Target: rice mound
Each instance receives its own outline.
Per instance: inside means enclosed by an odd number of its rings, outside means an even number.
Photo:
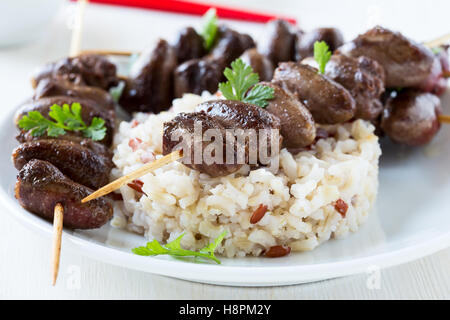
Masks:
[[[239,172],[225,177],[213,178],[190,169],[178,162],[172,163],[140,178],[144,194],[124,185],[120,190],[123,200],[112,221],[112,225],[143,234],[149,240],[170,241],[185,232],[181,245],[189,250],[200,249],[225,230],[229,231],[216,253],[229,257],[251,255],[258,256],[270,247],[277,245],[287,245],[294,251],[311,250],[330,238],[344,238],[350,231],[355,232],[366,220],[376,196],[378,187],[378,162],[381,151],[373,125],[366,121],[358,120],[347,124],[320,126],[330,134],[329,138],[320,139],[310,150],[294,154],[285,149],[281,150],[279,171],[275,173],[263,167],[250,171],[249,166],[244,166]],[[199,103],[212,98],[207,95],[201,96],[188,94],[174,101],[171,110],[156,115],[152,114],[137,113],[132,121],[121,123],[114,142],[114,162],[117,167],[112,171],[113,179],[137,169],[145,163],[161,156],[163,122],[171,120],[178,112],[191,112]],[[268,211],[258,223],[250,224],[250,216],[261,204],[267,205]],[[346,214],[339,213],[335,207],[337,199],[342,199],[349,206]]]

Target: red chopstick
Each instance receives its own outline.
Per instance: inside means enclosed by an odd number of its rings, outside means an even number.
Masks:
[[[216,8],[217,14],[220,18],[224,18],[256,22],[264,23],[277,18],[283,19],[295,24],[297,23],[296,19],[292,17],[288,17],[251,11],[228,7],[211,5],[197,2],[174,0],[90,0],[91,3],[106,4],[122,6],[125,6],[163,11],[197,15],[202,15],[211,7]]]

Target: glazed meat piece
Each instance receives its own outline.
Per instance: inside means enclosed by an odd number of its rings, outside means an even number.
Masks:
[[[192,27],[188,27],[181,30],[174,46],[177,56],[177,64],[180,64],[188,60],[200,58],[205,54],[204,41],[202,37]]]
[[[203,103],[197,106],[196,111],[203,111],[218,120],[225,128],[257,129],[273,129],[280,130],[280,123],[279,119],[261,107],[240,101],[228,100],[212,100]]]
[[[258,45],[258,49],[263,55],[267,56],[272,63],[275,68],[279,62],[294,61],[294,54],[295,36],[292,25],[288,22],[284,20],[278,19],[267,23],[267,30],[264,37]]]
[[[174,72],[174,77],[175,97],[177,98],[181,97],[184,93],[192,93],[200,95],[205,90],[213,93],[217,91],[219,82],[223,80],[223,75],[221,67],[213,61],[204,59],[197,59],[193,60],[190,60],[178,66]]]
[[[217,120],[203,112],[196,112],[192,113],[180,113],[171,121],[164,123],[163,144],[163,154],[166,155],[178,149],[177,146],[185,145],[184,152],[188,152],[180,161],[188,167],[214,177],[225,176],[235,172],[241,168],[243,164],[239,164],[235,161],[238,148],[238,144],[234,141],[227,143],[225,129]],[[205,162],[203,153],[211,142],[202,140],[202,138],[206,131],[211,129],[214,130],[223,137],[222,151],[222,155],[212,155],[218,157],[218,161]],[[201,128],[202,137],[197,138],[201,141],[200,150],[197,149],[194,143],[194,132],[196,122]],[[230,154],[232,160],[230,164],[226,161],[227,153],[227,149]]]
[[[266,110],[280,119],[281,129],[281,133],[283,137],[283,145],[287,148],[300,148],[308,146],[314,142],[316,135],[316,129],[314,120],[309,110],[298,100],[294,96],[277,85],[269,82],[262,82],[261,85],[269,86],[274,89],[274,99],[268,100],[268,104],[265,109]]]
[[[153,48],[141,54],[138,60],[133,66],[130,72],[129,78],[126,82],[126,85],[120,99],[119,103],[127,112],[149,112],[158,113],[169,108],[173,98],[173,72],[177,63],[177,59],[175,49],[164,40],[160,39]]]
[[[47,64],[36,72],[32,80],[33,89],[35,88],[42,79],[51,78],[59,79],[61,78],[79,85],[84,85],[98,87],[106,90],[118,84],[118,79],[116,73],[116,66],[104,57],[99,55],[86,54],[74,57],[67,57],[53,63]]]
[[[382,130],[395,142],[413,146],[417,146],[426,144],[430,142],[440,129],[440,123],[438,117],[441,111],[440,99],[435,95],[428,93],[424,93],[412,90],[402,90],[396,97],[392,97],[387,101],[386,108],[382,116],[381,125]]]
[[[239,101],[227,100],[211,100],[203,103],[197,106],[196,111],[203,111],[215,119],[226,129],[243,129],[245,135],[251,129],[255,130],[257,137],[253,144],[249,139],[245,139],[246,148],[251,152],[263,146],[268,156],[269,155],[280,150],[276,150],[272,151],[272,144],[277,144],[279,149],[282,144],[283,138],[280,132],[281,128],[281,124],[278,118],[261,107]],[[273,138],[277,138],[277,136],[272,134],[274,129],[278,134],[278,141],[272,142]],[[258,161],[264,164],[265,160],[260,157],[261,154],[258,154]],[[261,136],[265,137],[263,142],[259,140]],[[259,130],[267,130],[261,133]],[[243,135],[241,138],[245,138]]]
[[[317,69],[307,65],[291,62],[281,63],[275,71],[273,82],[290,92],[310,110],[316,123],[325,124],[333,124],[345,122],[350,120],[354,117],[356,109],[355,102],[352,96],[343,86],[323,75],[319,74]]]
[[[109,221],[113,214],[112,205],[103,198],[96,199],[86,203],[82,204],[81,200],[93,192],[93,190],[74,182],[62,174],[55,166],[48,162],[39,160],[30,160],[19,172],[15,188],[15,195],[19,202],[25,209],[46,219],[52,221],[54,212],[54,208],[57,203],[63,204],[64,212],[64,226],[68,228],[79,229],[92,229],[100,227]]]
[[[20,109],[16,116],[15,122],[17,123],[21,117],[25,115],[30,111],[39,111],[44,117],[49,118],[48,113],[49,115],[50,108],[53,104],[57,104],[61,106],[64,104],[80,103],[82,107],[81,114],[82,120],[89,125],[94,117],[99,117],[105,120],[105,126],[107,130],[105,138],[101,142],[108,146],[111,145],[113,138],[115,123],[115,114],[114,110],[108,110],[100,106],[92,100],[88,100],[80,98],[75,98],[64,96],[56,96],[54,97],[44,98],[37,100],[31,100],[25,103]]]
[[[222,69],[221,71],[226,67],[227,67],[236,59],[247,49],[255,47],[255,43],[251,36],[244,34],[238,32],[226,26],[219,26],[218,31],[218,36],[215,44],[210,53],[207,57],[207,59],[214,61],[219,64]]]
[[[265,56],[259,53],[256,48],[252,48],[245,51],[240,57],[243,61],[243,62],[252,67],[253,71],[258,74],[261,81],[269,81],[273,78],[274,67],[271,61]]]
[[[442,72],[442,68],[439,62],[430,49],[405,37],[399,33],[378,26],[357,37],[355,40],[344,45],[338,49],[339,53],[354,57],[366,56],[375,60],[382,65],[386,73],[386,87],[391,88],[405,88],[409,87],[420,88],[424,86],[429,86],[428,82],[433,82]]]
[[[338,29],[334,28],[318,28],[306,33],[301,32],[301,31],[296,34],[295,43],[295,60],[300,61],[306,58],[314,55],[314,43],[317,41],[322,41],[326,42],[329,47],[329,51],[333,52],[344,43],[343,35]]]
[[[102,107],[110,110],[114,110],[114,102],[110,94],[104,90],[97,87],[85,86],[77,85],[69,81],[62,79],[47,78],[40,81],[35,90],[35,93],[32,99],[37,100],[41,98],[59,96],[66,96],[74,98],[82,98],[92,100]]]
[[[107,146],[101,143],[94,141],[91,139],[82,137],[82,136],[74,132],[66,132],[66,134],[55,137],[50,137],[46,134],[36,137],[32,136],[30,132],[20,131],[18,135],[16,136],[16,140],[22,143],[29,142],[37,140],[51,139],[52,140],[65,140],[73,142],[79,144],[84,147],[89,149],[96,154],[100,156],[105,158],[112,159],[112,153]]]
[[[383,109],[383,105],[380,99],[385,90],[384,84],[385,78],[384,69],[376,61],[366,57],[353,58],[342,55],[333,55],[327,64],[325,70],[326,76],[345,87],[350,92],[356,103],[355,119],[373,120],[377,118],[381,113]]]
[[[441,46],[435,49],[436,50],[435,55],[439,61],[441,66],[442,73],[434,77],[430,77],[429,80],[421,89],[425,91],[430,92],[439,96],[443,94],[447,90],[448,84],[448,77],[450,77],[450,73],[449,56],[448,50],[449,46]]]
[[[51,139],[46,139],[42,140],[35,140],[28,142],[22,144],[14,150],[12,156],[14,164],[17,170],[21,170],[29,161],[33,159],[44,160],[51,163],[70,179],[91,188],[97,189],[108,183],[110,172],[113,166],[111,158],[95,153],[92,149],[72,141]]]

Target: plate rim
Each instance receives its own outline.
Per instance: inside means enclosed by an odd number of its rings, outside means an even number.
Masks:
[[[364,273],[371,266],[375,266],[381,269],[413,261],[450,247],[450,231],[421,243],[388,252],[337,262],[290,266],[233,266],[189,263],[170,259],[160,259],[152,257],[143,257],[88,240],[64,230],[63,234],[63,245],[80,252],[82,254],[95,260],[134,270],[198,282],[232,286],[259,286],[286,285],[323,280],[339,277]],[[53,228],[50,222],[28,212],[11,198],[4,188],[0,188],[0,198],[7,209],[8,214],[29,229],[37,229],[41,235],[51,238]],[[214,272],[220,270],[220,275]],[[275,276],[269,276],[272,272]]]

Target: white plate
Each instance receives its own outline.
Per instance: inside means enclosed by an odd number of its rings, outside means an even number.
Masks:
[[[218,284],[248,286],[287,285],[373,271],[374,269],[398,265],[433,253],[450,246],[450,172],[449,168],[450,152],[450,127],[445,125],[432,144],[424,148],[408,148],[383,142],[383,155],[381,160],[379,197],[367,223],[358,232],[342,240],[331,240],[311,252],[291,254],[287,257],[277,259],[257,258],[222,259],[222,265],[190,263],[173,259],[169,257],[143,257],[132,254],[129,249],[145,242],[142,237],[107,225],[98,230],[82,231],[65,231],[63,238],[63,251],[72,248],[78,249],[80,253],[98,260],[132,269],[194,281]],[[12,165],[10,157],[11,150],[19,144],[14,139],[16,131],[12,121],[13,113],[1,115],[0,124],[0,140],[3,144],[3,151],[0,155],[0,198],[11,214],[29,227],[31,232],[40,232],[49,236],[53,233],[51,224],[22,209],[15,199],[13,193],[16,171]],[[450,91],[443,99],[446,106],[450,100]]]

